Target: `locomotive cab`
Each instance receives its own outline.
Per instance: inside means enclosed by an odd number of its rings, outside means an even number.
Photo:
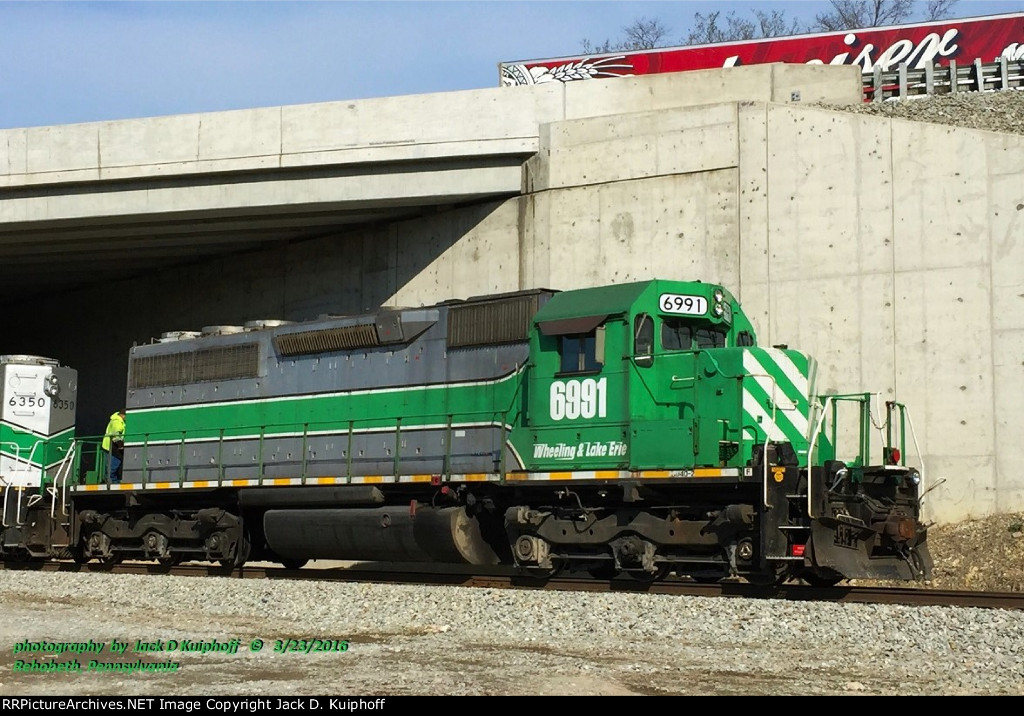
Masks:
[[[771,507],[754,457],[776,442],[788,446],[770,453],[807,455],[806,422],[783,418],[783,411],[806,410],[810,360],[798,352],[766,351],[751,355],[756,333],[734,298],[723,287],[697,282],[652,281],[557,294],[534,318],[526,427],[511,437],[527,456],[525,471],[572,479],[572,487],[554,491],[545,510],[522,505],[508,513],[516,557],[522,565],[553,568],[560,562],[584,564],[598,574],[625,572],[639,578],[654,578],[671,570],[697,577],[775,573],[771,558],[790,560],[780,526],[791,519],[783,498]],[[772,487],[778,492],[798,482],[798,464],[795,460]]]
[[[669,571],[703,580],[731,576],[771,583],[798,575],[817,582],[884,574],[903,579],[922,577],[930,567],[911,479],[896,507],[883,493],[885,471],[856,468],[856,488],[840,493],[836,473],[826,474],[817,462],[835,442],[823,439],[812,457],[815,432],[826,428],[816,422],[815,360],[798,350],[757,347],[755,331],[733,296],[720,286],[695,282],[652,281],[557,294],[534,318],[525,427],[511,436],[524,460],[523,480],[540,474],[563,483],[546,495],[536,488],[526,504],[507,511],[508,530],[518,564],[555,570],[559,564],[582,564],[601,576],[624,572],[640,578],[655,578]]]

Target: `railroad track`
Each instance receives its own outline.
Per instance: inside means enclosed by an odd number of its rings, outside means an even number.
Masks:
[[[296,570],[270,566],[248,566],[232,569],[211,565],[189,564],[166,567],[150,563],[126,563],[110,566],[95,563],[81,564],[70,562],[3,563],[3,569],[49,572],[90,572],[120,574],[143,574],[246,579],[275,579],[390,583],[504,589],[528,589],[589,592],[627,592],[683,596],[733,597],[805,601],[969,607],[993,609],[1024,610],[1024,593],[938,590],[897,586],[855,586],[815,587],[799,584],[761,586],[740,582],[698,583],[680,579],[669,579],[652,583],[629,580],[600,580],[588,577],[557,576],[545,579],[499,570],[486,574],[463,572],[456,570],[442,571],[418,569],[382,569],[378,567],[306,568]]]

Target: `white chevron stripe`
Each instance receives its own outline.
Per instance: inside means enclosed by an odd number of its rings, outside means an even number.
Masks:
[[[798,434],[806,437],[809,428],[807,415],[799,409],[781,409],[781,405],[788,407],[794,405],[780,386],[776,386],[774,380],[763,374],[772,374],[774,366],[766,367],[758,360],[753,351],[747,351],[744,356],[744,367],[776,406],[775,420],[788,422]],[[777,367],[785,373],[787,378],[803,391],[802,396],[807,399],[807,380],[799,371],[791,359],[778,349],[766,350],[776,362],[785,361]],[[744,408],[747,404],[746,393],[744,399]]]
[[[753,418],[768,436],[769,440],[776,441],[784,441],[788,439],[757,399],[748,391],[744,390],[743,401],[743,407],[744,411]]]
[[[808,382],[806,377],[802,374],[793,361],[782,349],[765,349],[765,351],[774,361],[793,385],[794,385],[801,395],[806,398],[808,394]]]

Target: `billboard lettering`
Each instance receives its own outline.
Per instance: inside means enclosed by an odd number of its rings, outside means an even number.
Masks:
[[[629,76],[778,62],[812,64],[859,65],[864,73],[871,73],[877,68],[886,71],[905,64],[911,69],[922,69],[928,64],[946,66],[953,60],[961,65],[980,60],[987,63],[1004,56],[1010,60],[1024,60],[1024,13],[835,32],[609,54],[503,63],[499,65],[502,85],[511,86],[622,76]]]

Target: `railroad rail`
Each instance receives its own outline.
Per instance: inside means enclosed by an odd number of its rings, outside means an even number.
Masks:
[[[668,579],[650,583],[628,579],[600,580],[589,577],[559,576],[543,578],[497,569],[489,573],[417,569],[405,570],[385,569],[375,566],[291,569],[263,566],[246,566],[231,569],[215,565],[189,564],[167,567],[149,563],[125,563],[114,565],[50,561],[5,563],[2,569],[48,572],[100,573],[255,579],[280,579],[316,581],[362,582],[502,589],[528,589],[587,592],[635,592],[680,596],[732,597],[801,601],[967,607],[991,609],[1024,610],[1024,593],[941,590],[902,586],[865,586],[839,585],[831,587],[817,587],[800,584],[761,586],[740,581],[732,582],[701,583],[680,579]]]

